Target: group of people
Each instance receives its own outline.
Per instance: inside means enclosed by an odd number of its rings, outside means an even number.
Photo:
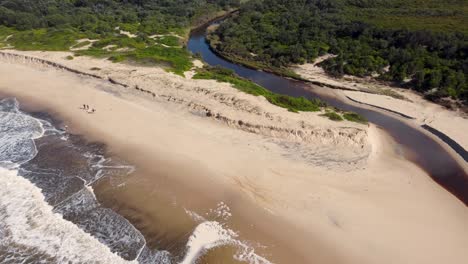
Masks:
[[[93,108],[90,109],[89,105],[85,104],[83,104],[83,108],[81,109],[85,110],[89,113],[94,113],[96,110]]]

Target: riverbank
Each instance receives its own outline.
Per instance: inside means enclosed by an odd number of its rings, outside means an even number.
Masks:
[[[99,79],[53,68],[32,59],[20,59],[5,55],[1,59],[0,70],[6,78],[0,78],[1,91],[29,103],[29,107],[48,111],[64,120],[71,131],[108,144],[111,152],[136,164],[144,173],[118,195],[111,197],[120,205],[135,209],[128,214],[138,214],[146,227],[145,236],[151,235],[151,220],[157,219],[151,192],[167,180],[178,184],[170,185],[178,195],[178,202],[192,204],[196,212],[207,205],[199,201],[204,196],[212,196],[211,200],[227,200],[236,215],[251,223],[256,223],[255,228],[276,238],[268,241],[281,241],[286,248],[267,248],[263,253],[272,255],[272,261],[280,263],[309,263],[316,260],[322,263],[390,263],[401,262],[420,263],[461,262],[468,257],[463,246],[467,244],[468,235],[465,226],[468,216],[466,208],[460,201],[434,183],[423,171],[396,154],[398,147],[376,127],[346,122],[333,122],[322,117],[317,113],[292,113],[272,105],[262,98],[244,94],[226,84],[208,80],[193,80],[168,73],[161,69],[122,64],[85,57],[77,57],[71,61],[67,60],[68,53],[36,52],[14,52],[26,56],[38,57],[103,77]],[[78,108],[85,103],[96,109],[96,113],[90,115]],[[267,213],[258,220],[255,210],[244,209],[264,207]],[[109,83],[109,79],[129,85],[127,88]],[[252,229],[239,224],[238,228],[248,234]],[[438,238],[437,243],[427,238],[427,234]],[[157,167],[164,173],[153,173]],[[179,187],[185,192],[176,192]]]
[[[342,94],[350,100],[362,105],[401,117],[416,127],[429,126],[445,134],[463,148],[458,154],[464,159],[466,159],[466,150],[468,150],[468,137],[465,135],[468,130],[468,115],[460,110],[450,110],[438,104],[428,101],[418,94],[410,90],[390,87],[376,82],[366,81],[361,78],[353,78],[349,77],[341,80],[329,77],[320,67],[315,65],[321,61],[312,64],[308,64],[296,66],[295,71],[303,77],[309,80],[328,84],[332,86],[339,87],[335,94]],[[431,137],[440,142],[440,139],[432,133],[428,133]],[[447,145],[448,150],[453,148]],[[466,164],[462,160],[460,164]],[[447,143],[441,142],[443,146]]]
[[[209,39],[209,35],[207,35],[207,40],[212,51],[219,56],[228,61],[235,64],[241,65],[250,69],[267,72],[278,75],[279,76],[301,81],[308,81],[290,69],[284,68],[276,68],[257,62],[254,60],[248,60],[241,57],[236,56],[233,54],[229,54],[221,51],[215,47],[212,40]]]

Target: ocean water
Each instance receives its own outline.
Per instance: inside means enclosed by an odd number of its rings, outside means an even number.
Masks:
[[[120,161],[115,161],[105,155],[105,145],[87,142],[78,136],[72,135],[63,130],[45,113],[25,113],[20,110],[18,101],[14,98],[0,99],[0,263],[181,263],[185,264],[196,263],[198,258],[208,251],[227,245],[238,248],[232,258],[243,263],[271,263],[267,260],[256,254],[254,248],[239,239],[237,234],[218,221],[210,221],[193,212],[187,211],[197,225],[186,242],[186,249],[177,256],[172,256],[166,249],[154,250],[147,247],[144,236],[126,219],[112,210],[104,207],[97,200],[93,191],[93,183],[104,177],[125,177],[134,171],[135,167]],[[224,203],[212,212],[226,218],[230,217],[229,208]]]

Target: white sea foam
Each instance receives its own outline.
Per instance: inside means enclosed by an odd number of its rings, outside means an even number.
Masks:
[[[54,257],[60,263],[70,262],[91,263],[133,263],[124,260],[117,255],[111,252],[108,247],[102,244],[95,238],[81,230],[74,224],[63,219],[60,214],[53,213],[53,208],[46,203],[40,190],[27,180],[17,175],[17,171],[0,168],[0,210],[2,211],[0,225],[3,232],[0,233],[2,244],[15,244],[33,249]]]
[[[187,245],[186,253],[184,258],[180,264],[195,264],[198,258],[209,250],[220,246],[229,245],[236,247],[237,251],[233,257],[237,260],[253,264],[271,264],[271,262],[265,258],[259,255],[255,251],[255,249],[246,242],[240,240],[238,234],[232,230],[223,226],[222,224],[216,221],[202,221],[195,229],[189,239]],[[231,215],[229,208],[226,204],[222,203],[213,211],[224,211],[219,215],[223,216],[227,214],[224,212],[229,212],[229,216]],[[196,216],[198,221],[204,219],[197,214],[188,210],[185,211],[191,216]]]
[[[252,264],[269,264],[273,263],[271,262],[267,259],[261,256],[256,253],[253,247],[243,242],[237,242],[236,245],[238,246],[238,250],[234,256],[234,259],[236,259],[240,261],[245,262]]]
[[[189,210],[185,208],[184,209],[185,213],[193,220],[198,223],[206,221],[206,219],[202,216],[193,211]]]
[[[190,264],[195,263],[197,258],[208,250],[215,247],[232,243],[234,240],[233,238],[237,236],[236,233],[228,229],[223,228],[220,223],[213,221],[207,221],[198,225],[195,229],[188,241],[187,246],[187,251],[185,256],[183,260],[180,264]]]
[[[218,220],[223,220],[225,221],[229,219],[232,215],[231,211],[230,213],[230,209],[224,202],[220,202],[216,205],[218,206],[214,209],[210,209],[208,213],[207,214],[210,218],[214,218],[213,217]]]
[[[0,101],[0,124],[9,124],[7,125],[0,126],[0,166],[4,167],[13,168],[32,159],[37,154],[37,150],[33,140],[42,136],[44,132],[43,126],[39,120],[27,115],[20,113],[18,109],[18,102],[14,99],[4,99]]]

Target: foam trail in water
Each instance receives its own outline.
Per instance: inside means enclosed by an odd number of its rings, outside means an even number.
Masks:
[[[206,221],[199,224],[195,229],[188,241],[186,255],[180,264],[195,264],[198,258],[209,250],[219,246],[228,245],[235,246],[238,250],[234,257],[237,260],[253,264],[271,264],[271,262],[264,258],[256,254],[253,248],[245,243],[237,239],[238,235],[233,231],[222,226],[219,222],[213,221]]]
[[[212,221],[208,221],[202,223],[197,226],[188,241],[187,246],[187,252],[185,257],[180,264],[190,264],[195,263],[197,258],[208,250],[217,246],[228,244],[230,243],[232,239],[236,234],[229,230],[225,230],[218,222]]]

